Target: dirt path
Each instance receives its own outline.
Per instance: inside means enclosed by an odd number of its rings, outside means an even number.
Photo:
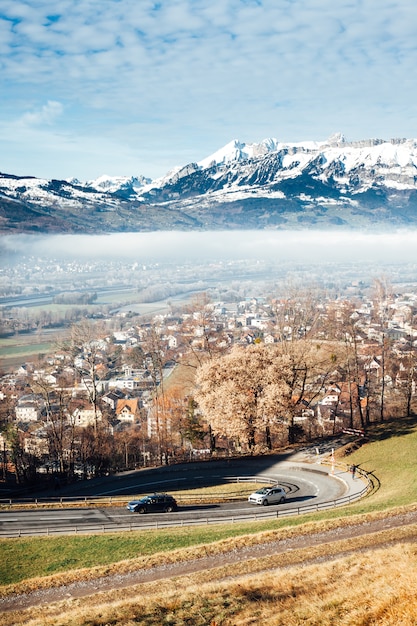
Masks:
[[[70,583],[57,588],[41,589],[28,593],[0,598],[0,612],[22,610],[32,607],[64,600],[81,598],[108,591],[126,588],[131,586],[195,573],[238,563],[249,560],[282,554],[292,550],[307,550],[313,547],[373,534],[386,530],[417,524],[417,510],[402,514],[393,515],[380,520],[340,527],[307,535],[299,535],[287,539],[237,548],[222,554],[153,567],[148,569],[142,569],[127,573],[114,574],[89,580]],[[352,551],[345,548],[327,558],[335,558]],[[304,554],[303,563],[316,560]],[[377,547],[385,545],[381,541]]]

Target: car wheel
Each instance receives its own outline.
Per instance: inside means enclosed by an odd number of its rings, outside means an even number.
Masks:
[[[281,496],[280,503],[284,503],[285,501],[285,497],[283,496],[282,498]]]
[[[145,507],[142,506],[135,510],[140,514],[144,514],[146,511]]]
[[[169,505],[165,507],[164,511],[168,513],[172,512],[173,510],[173,509],[172,505]]]
[[[269,503],[267,499],[266,499],[262,501],[262,505],[264,506],[268,506]]]

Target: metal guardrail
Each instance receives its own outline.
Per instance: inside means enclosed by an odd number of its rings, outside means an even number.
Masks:
[[[210,525],[245,522],[302,515],[335,508],[352,503],[363,497],[375,488],[371,475],[358,467],[357,473],[365,483],[362,489],[354,494],[346,496],[333,500],[316,504],[309,504],[288,509],[277,509],[273,511],[264,510],[247,515],[236,515],[218,518],[212,517],[193,519],[179,520],[162,518],[148,523],[141,521],[136,523],[133,521],[128,524],[122,524],[109,522],[105,524],[83,525],[78,526],[70,525],[66,527],[47,527],[42,531],[36,531],[35,536],[68,535],[125,532],[139,530],[156,530],[177,527]],[[0,528],[0,537],[15,538],[34,535],[33,531],[18,529],[14,532],[4,531]],[[266,477],[234,477],[235,482],[254,482],[273,483],[273,479]],[[337,463],[334,467],[344,472],[349,471],[344,467]],[[91,500],[82,500],[88,504],[92,504]],[[126,497],[117,502],[126,502]],[[115,498],[112,503],[116,503]]]
[[[358,495],[354,498],[347,496],[336,501],[328,502],[315,505],[308,505],[291,509],[279,510],[272,512],[255,513],[251,515],[245,515],[217,518],[204,518],[176,521],[171,519],[152,522],[145,524],[138,524],[130,523],[127,525],[113,524],[72,526],[57,528],[58,527],[48,528],[43,531],[36,531],[35,536],[96,534],[100,533],[131,532],[137,530],[160,530],[166,528],[210,525],[258,521],[267,519],[288,517],[318,512],[322,510],[335,508],[352,502],[358,499]],[[0,536],[6,536],[9,538],[16,538],[28,536],[34,536],[34,532],[18,529],[13,533],[9,532],[5,535],[0,529]],[[367,492],[366,487],[363,492]]]
[[[78,507],[86,505],[89,506],[94,505],[119,506],[129,501],[151,493],[150,489],[145,491],[139,491],[134,494],[113,496],[56,496],[29,498],[0,498],[0,507],[11,508],[21,508],[25,506],[36,507],[49,507],[52,505],[63,507],[70,506]],[[178,498],[178,502],[200,502],[226,500],[233,500],[233,494],[201,494],[195,493],[189,496],[182,493]],[[244,483],[276,484],[276,479],[265,476],[239,476],[237,477],[223,477],[224,481],[237,484]],[[170,493],[175,493],[179,490],[175,488],[170,489]],[[236,494],[235,499],[240,498],[241,494]]]

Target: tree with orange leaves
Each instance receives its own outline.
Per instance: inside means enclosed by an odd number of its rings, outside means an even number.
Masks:
[[[253,452],[257,444],[272,447],[271,435],[273,431],[287,426],[289,438],[294,427],[294,418],[322,387],[322,377],[318,377],[318,373],[323,371],[322,353],[309,342],[300,341],[269,346],[261,344],[246,347],[236,346],[226,355],[205,363],[198,369],[196,381],[198,388],[195,397],[204,416],[210,424],[214,434],[227,437],[238,446]]]

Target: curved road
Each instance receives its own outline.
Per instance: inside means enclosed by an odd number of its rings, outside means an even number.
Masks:
[[[287,514],[296,510],[314,510],[320,505],[360,491],[365,485],[359,480],[353,481],[347,472],[335,471],[334,476],[329,474],[330,468],[311,463],[301,463],[299,455],[269,456],[185,464],[124,473],[103,479],[71,485],[60,493],[61,497],[80,496],[133,497],[138,493],[173,490],[224,483],[233,477],[252,477],[268,479],[283,486],[287,493],[287,503],[262,507],[250,504],[246,501],[218,504],[200,504],[188,505],[180,500],[178,512],[140,515],[129,512],[125,507],[32,509],[24,510],[13,509],[0,512],[0,536],[36,535],[40,534],[113,531],[165,526],[210,523],[231,520]]]

